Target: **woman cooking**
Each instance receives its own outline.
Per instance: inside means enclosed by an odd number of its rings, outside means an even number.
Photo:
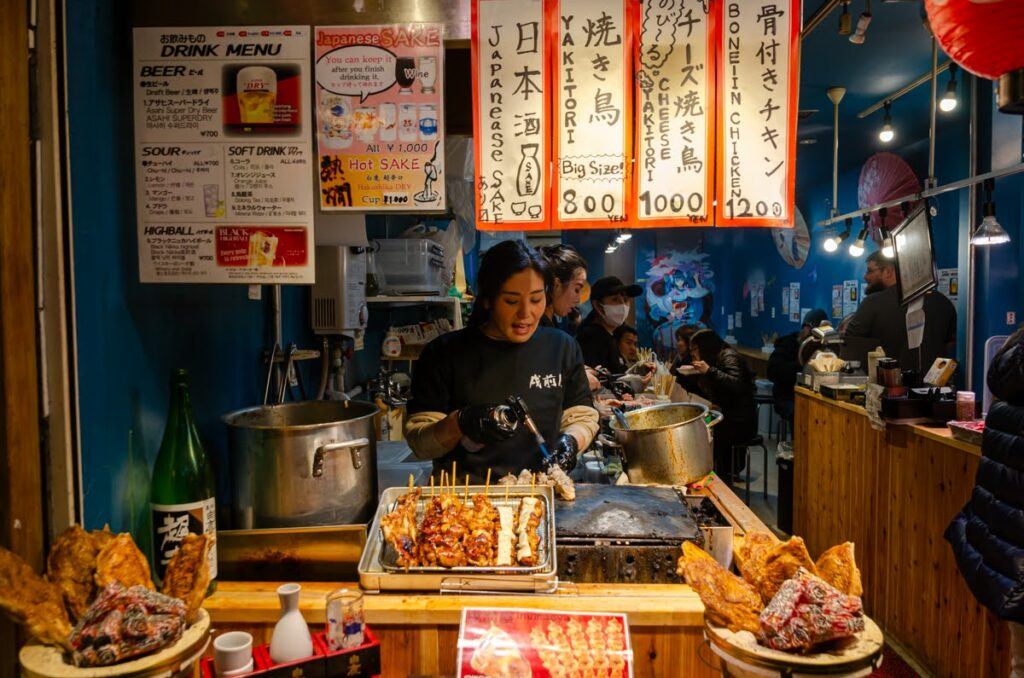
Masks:
[[[434,460],[435,475],[450,468],[453,462],[476,483],[483,483],[489,469],[494,479],[526,469],[541,470],[548,463],[556,463],[568,472],[575,465],[578,452],[587,447],[598,430],[598,413],[593,409],[579,346],[567,333],[539,325],[546,307],[548,269],[545,260],[523,242],[510,240],[495,245],[483,255],[477,281],[477,301],[466,328],[440,336],[426,346],[414,370],[405,436],[416,457]],[[505,421],[499,409],[510,395],[522,397],[552,456],[546,463],[538,445],[525,426]]]

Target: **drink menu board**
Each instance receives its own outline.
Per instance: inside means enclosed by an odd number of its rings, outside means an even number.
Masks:
[[[551,678],[571,675],[628,678],[633,677],[633,657],[627,619],[624,614],[558,612],[532,609],[502,608],[464,608],[460,628],[457,657],[459,678],[478,678],[494,676],[532,676],[536,678]]]
[[[315,27],[316,114],[321,209],[336,211],[428,211],[445,209],[443,93],[443,26],[439,24],[401,24],[389,25]]]
[[[718,133],[719,149],[716,224],[720,226],[793,226],[794,216],[795,133],[796,129],[798,70],[798,49],[801,4],[799,0],[727,0],[722,8],[718,87],[720,127]]]
[[[548,99],[550,93],[548,23],[543,0],[474,0],[473,5],[472,60],[477,222],[479,228],[491,230],[545,228],[550,224],[549,205],[550,161]]]
[[[629,209],[632,151],[632,17],[627,0],[556,0],[554,17],[556,42],[554,49],[554,140],[553,147],[555,171],[552,199],[556,206],[557,225],[562,228],[609,226],[625,221]]]
[[[310,182],[311,136],[307,107],[309,96],[309,27],[247,27],[207,28],[134,28],[134,100],[137,220],[141,282],[280,283],[311,284],[314,279],[313,196]]]
[[[639,4],[638,41],[636,53],[636,93],[637,101],[634,182],[635,206],[629,211],[639,225],[707,225],[711,223],[714,171],[716,12],[706,10],[703,0],[644,0]]]

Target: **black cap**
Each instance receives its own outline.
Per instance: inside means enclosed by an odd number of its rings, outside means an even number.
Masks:
[[[642,292],[641,285],[635,284],[625,285],[617,276],[609,276],[598,279],[591,287],[590,296],[591,300],[600,302],[603,298],[617,294],[622,293],[630,297],[638,297]]]
[[[809,325],[813,328],[819,327],[822,322],[828,319],[827,313],[821,309],[812,309],[804,316],[802,325]]]

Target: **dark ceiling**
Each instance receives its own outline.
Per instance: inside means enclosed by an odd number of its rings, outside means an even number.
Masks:
[[[892,118],[897,137],[887,145],[877,139],[884,113],[881,109],[863,119],[856,118],[858,113],[913,81],[931,69],[931,37],[921,18],[924,13],[922,1],[882,2],[875,0],[871,8],[872,18],[864,44],[856,45],[837,33],[840,11],[838,6],[802,42],[799,109],[819,109],[816,113],[798,123],[798,139],[815,139],[814,145],[798,145],[797,158],[798,186],[809,176],[822,177],[826,182],[831,176],[832,150],[832,104],[825,93],[832,86],[843,86],[847,91],[839,106],[839,172],[861,166],[865,159],[876,152],[888,150],[905,156],[928,143],[930,83],[926,82],[892,103]],[[968,77],[961,71],[957,76],[961,105],[951,113],[937,112],[937,127],[940,134],[946,126],[959,125],[966,131]],[[804,21],[808,21],[822,4],[817,0],[804,0]],[[855,26],[864,6],[864,0],[853,0],[849,7]],[[840,195],[840,211],[853,209],[855,197]],[[938,78],[939,97],[945,90],[950,74],[942,72]],[[949,60],[940,47],[937,58],[940,66]]]

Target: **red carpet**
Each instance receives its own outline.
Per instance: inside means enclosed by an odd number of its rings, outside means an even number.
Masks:
[[[883,650],[883,663],[879,669],[870,674],[870,676],[881,678],[916,678],[920,675],[913,669],[895,652],[887,645]]]

